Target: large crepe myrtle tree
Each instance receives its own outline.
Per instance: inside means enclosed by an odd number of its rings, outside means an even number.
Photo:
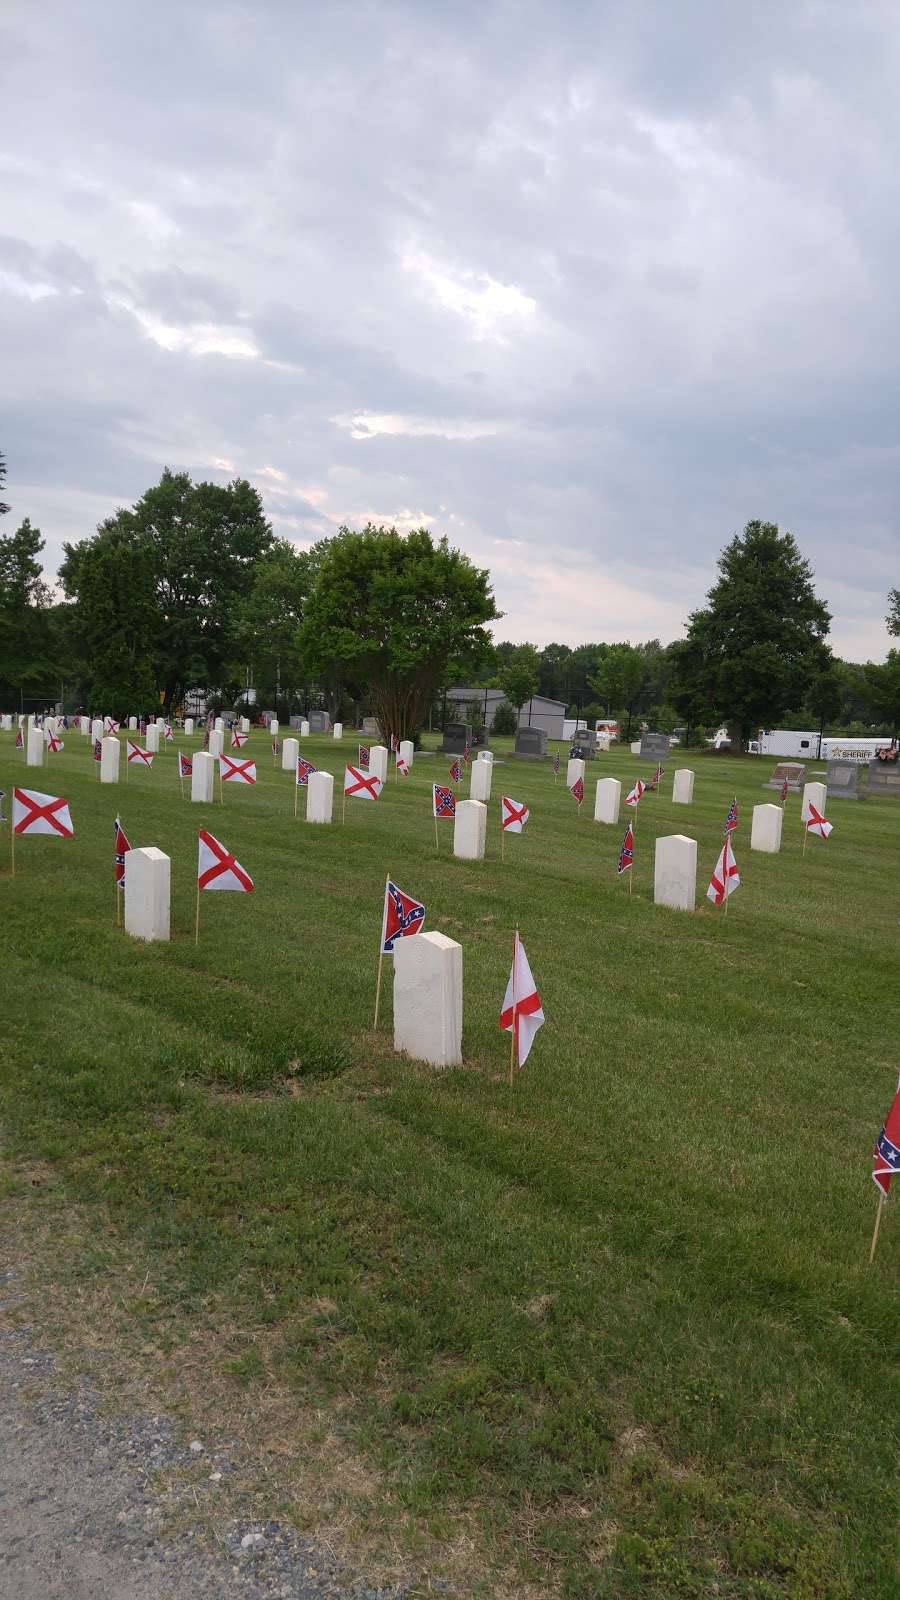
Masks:
[[[409,737],[422,724],[436,691],[452,668],[464,671],[483,660],[490,641],[484,625],[498,617],[487,572],[474,566],[464,554],[451,548],[445,538],[434,539],[425,527],[401,535],[396,529],[368,524],[361,532],[344,528],[332,539],[317,547],[317,569],[301,632],[301,651],[310,674],[326,677],[340,673],[357,683],[375,708],[383,736]]]

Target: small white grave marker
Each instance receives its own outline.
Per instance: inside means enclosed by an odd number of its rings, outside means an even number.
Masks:
[[[469,860],[482,860],[485,852],[487,809],[485,804],[477,800],[468,800],[457,801],[454,824],[453,852],[457,858]]]
[[[605,778],[598,781],[596,786],[594,820],[605,824],[612,825],[616,824],[619,818],[621,799],[621,782],[613,778]]]
[[[398,940],[394,948],[394,1048],[429,1064],[443,1067],[461,1064],[462,1008],[462,946],[438,932],[427,932]]]
[[[783,820],[783,810],[781,806],[772,803],[755,805],[753,809],[750,846],[751,850],[767,853],[779,853],[781,845]]]
[[[192,759],[191,796],[192,802],[212,804],[214,800],[214,783],[216,768],[216,758],[209,753],[202,751],[194,754]]]
[[[118,783],[121,751],[120,742],[116,736],[106,736],[101,743],[100,780],[101,784],[111,784]]]
[[[672,797],[673,803],[689,805],[693,800],[694,779],[695,775],[691,769],[676,769],[674,776]]]
[[[695,910],[696,892],[697,841],[686,836],[677,834],[658,838],[656,842],[654,878],[654,903],[685,911]]]
[[[170,937],[170,858],[155,847],[129,849],[125,855],[124,908],[125,931],[132,936],[148,941],[168,941]]]
[[[332,774],[324,771],[317,771],[310,774],[306,785],[307,799],[306,820],[311,823],[328,824],[332,823],[334,778]]]

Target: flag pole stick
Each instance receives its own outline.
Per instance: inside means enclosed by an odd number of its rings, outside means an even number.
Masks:
[[[384,937],[385,915],[383,908],[382,933],[380,941],[379,956],[376,989],[373,1030],[377,1030],[378,1022],[384,950]],[[390,875],[386,873],[385,886],[385,904],[387,895],[387,886],[390,880]]]
[[[297,774],[295,770],[294,798],[293,809],[293,815],[295,820],[297,819],[298,811],[298,796],[299,784],[297,780]]]
[[[803,858],[805,855],[808,831],[808,826],[804,823],[803,842],[801,854]]]
[[[631,896],[633,889],[633,875],[634,869],[632,861],[632,865],[629,869],[628,875],[629,887],[629,896]]]
[[[871,1266],[873,1261],[876,1248],[882,1214],[884,1208],[885,1196],[883,1190],[880,1195],[870,1250],[868,1265]]]
[[[505,861],[505,830],[503,826],[502,807],[502,800],[501,803],[501,862]]]
[[[342,826],[345,822],[346,804],[346,788],[344,788],[342,794],[342,814],[341,818]]]
[[[198,877],[196,897],[195,932],[195,947],[199,942],[200,901],[200,886]]]
[[[438,828],[436,811],[434,813],[434,799],[433,802],[433,815],[435,839],[435,847],[438,848]]]
[[[15,820],[14,816],[15,804],[15,794],[14,794],[10,818],[11,838],[11,876],[15,876]]]
[[[512,1019],[509,1070],[509,1085],[512,1089],[514,1085],[517,1013],[516,969],[517,961],[518,928],[514,931],[513,954],[512,979],[513,996]]]
[[[224,794],[221,767],[220,765],[218,774],[219,780],[220,800],[220,804],[224,805]]]

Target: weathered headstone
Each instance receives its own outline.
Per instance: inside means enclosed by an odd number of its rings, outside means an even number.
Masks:
[[[329,732],[332,726],[330,714],[325,711],[318,710],[310,712],[309,719],[309,728],[312,733],[320,733]]]
[[[186,718],[184,721],[184,726],[183,730],[186,737],[192,737],[194,733],[194,718]]]
[[[516,757],[530,759],[541,759],[546,755],[547,741],[547,733],[543,728],[533,727],[520,727],[516,734],[514,753]]]
[[[695,776],[693,771],[689,769],[676,769],[674,774],[672,800],[675,803],[688,805],[692,803]]]
[[[657,762],[664,761],[670,751],[670,736],[659,732],[647,732],[642,735],[639,753],[642,758],[650,758]]]
[[[479,801],[485,804],[489,803],[491,796],[491,789],[493,764],[489,761],[477,760],[471,764],[470,791],[470,799]]]
[[[216,767],[216,758],[209,752],[202,751],[195,753],[192,759],[191,792],[191,802],[211,804],[214,798],[214,783]]]
[[[44,759],[45,742],[42,728],[38,726],[28,726],[26,741],[26,766],[42,766]]]
[[[310,723],[308,719],[301,719],[299,732],[301,738],[305,738],[309,736],[310,732]]]
[[[585,774],[585,763],[584,759],[576,758],[570,758],[568,761],[566,783],[570,790],[579,777],[583,782]]]
[[[483,860],[485,850],[487,809],[486,805],[478,800],[469,799],[457,802],[454,824],[453,853],[457,858],[469,860]]]
[[[811,814],[809,808],[810,804],[815,806],[820,815],[824,816],[826,807],[827,793],[825,784],[817,781],[804,784],[801,811],[801,819],[804,823],[809,820]]]
[[[594,820],[601,823],[613,825],[617,823],[619,818],[621,799],[621,782],[613,778],[605,778],[598,781],[596,786]]]
[[[488,748],[490,743],[490,730],[484,726],[476,726],[472,728],[471,743],[471,748],[479,750]]]
[[[12,715],[8,713],[4,713],[0,719],[0,725],[3,731],[12,731]]]
[[[484,749],[477,752],[477,760],[492,763],[494,759],[493,752],[486,749]]]
[[[94,718],[91,723],[91,729],[90,734],[92,744],[95,744],[98,740],[102,740],[105,730],[102,718]]]
[[[213,758],[217,759],[222,753],[224,745],[224,732],[214,728],[209,735],[208,748],[208,752]]]
[[[579,759],[586,760],[595,758],[597,751],[596,731],[580,727],[573,736],[571,743],[569,754],[570,759]]]
[[[306,819],[308,823],[327,824],[332,823],[334,778],[331,773],[319,770],[310,774],[307,783],[307,800]]]
[[[279,723],[277,719],[269,719],[269,734],[272,739],[277,739],[279,732]]]
[[[404,739],[399,742],[398,753],[401,758],[405,760],[411,772],[413,764],[415,752],[413,739]]]
[[[765,853],[779,853],[781,845],[784,809],[779,805],[767,803],[754,806],[752,816],[750,849]]]
[[[214,719],[214,731],[224,733],[225,729],[225,722],[223,717],[219,716]]]
[[[438,932],[427,932],[399,939],[394,947],[394,1048],[416,1059],[441,1067],[461,1064],[462,1008],[462,946]]]
[[[156,847],[131,848],[125,855],[124,904],[125,931],[132,936],[148,941],[168,941],[170,937],[170,858]]]
[[[882,762],[876,758],[868,763],[868,773],[867,792],[874,796],[892,797],[900,799],[900,762]]]
[[[247,735],[250,733],[250,722],[249,718],[242,716],[240,720],[241,726],[241,732]]]
[[[145,740],[145,746],[147,750],[154,754],[158,753],[160,749],[162,738],[162,730],[158,723],[148,724]],[[216,735],[211,735],[211,738]]]
[[[113,784],[119,782],[119,770],[121,750],[119,739],[114,736],[108,736],[101,741],[100,784]]]
[[[779,762],[776,766],[770,779],[764,786],[780,792],[783,788],[784,780],[787,779],[789,791],[798,793],[803,782],[805,771],[805,764],[790,762]]]
[[[371,738],[378,739],[380,736],[380,726],[377,718],[373,717],[364,717],[362,724],[362,730],[363,734]]]
[[[333,728],[333,737],[335,741],[342,739],[343,735],[343,726],[342,722],[335,722]]]
[[[137,731],[138,725],[138,720],[136,716],[130,716],[128,719],[128,729],[131,733]]]
[[[283,740],[281,765],[283,771],[296,772],[299,755],[299,739],[292,737],[288,737]]]
[[[450,722],[445,724],[443,731],[442,752],[446,754],[462,754],[467,746],[471,746],[471,736],[472,730],[469,724],[457,722]]]
[[[844,798],[852,800],[864,798],[865,790],[861,784],[863,770],[859,762],[847,760],[829,760],[827,765],[826,788],[828,798]]]
[[[697,841],[686,836],[677,834],[657,838],[655,850],[654,883],[654,903],[685,911],[695,910],[696,894]]]

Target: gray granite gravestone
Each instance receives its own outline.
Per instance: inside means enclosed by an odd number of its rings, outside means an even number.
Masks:
[[[473,727],[471,739],[471,747],[477,750],[490,748],[490,731],[486,726]]]
[[[514,753],[517,758],[534,759],[540,759],[546,754],[547,734],[543,728],[525,726],[517,730]]]
[[[362,732],[371,737],[378,738],[380,735],[380,728],[377,718],[373,717],[364,717],[362,724]]]
[[[900,799],[900,762],[884,762],[876,758],[868,763],[868,780],[867,789],[869,794],[875,796],[885,795]]]
[[[652,732],[642,734],[639,753],[642,758],[650,758],[658,762],[662,761],[669,753],[670,745],[670,737],[664,733]]]
[[[789,791],[794,792],[799,792],[803,784],[805,772],[805,765],[791,762],[779,762],[776,766],[770,779],[763,787],[781,791],[785,778],[787,778]]]
[[[330,715],[324,711],[311,711],[309,717],[310,733],[317,733],[329,732],[332,728],[332,723]]]
[[[865,790],[860,781],[863,775],[863,768],[859,762],[842,760],[829,760],[827,765],[826,786],[828,799],[837,798],[845,798],[855,800],[865,797]]]
[[[471,747],[471,738],[472,732],[471,725],[464,723],[449,722],[444,725],[443,734],[442,751],[447,754],[462,754],[467,744]]]

